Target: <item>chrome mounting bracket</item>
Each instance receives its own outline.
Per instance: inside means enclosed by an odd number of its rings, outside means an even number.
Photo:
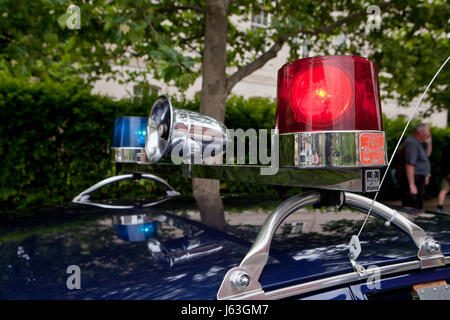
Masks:
[[[386,220],[386,226],[388,226],[392,223],[401,229],[411,237],[418,249],[418,253],[417,255],[422,269],[444,265],[445,265],[445,259],[440,249],[439,243],[430,236],[428,236],[424,230],[400,214],[395,210],[375,201],[372,207],[371,214],[375,216]],[[372,204],[372,200],[362,196],[345,192],[345,205],[361,212],[367,212],[370,208]],[[364,269],[356,262],[357,254],[352,257],[349,257],[351,262],[355,269],[359,274],[364,276]],[[351,244],[354,239],[352,237]]]
[[[418,257],[420,261],[422,269],[436,267],[441,266],[446,264],[444,255],[442,254],[439,242],[435,240],[431,237],[427,237],[423,242],[418,252]]]
[[[229,299],[268,299],[283,296],[277,293],[264,291],[259,281],[262,271],[268,260],[271,241],[277,228],[289,215],[306,206],[322,204],[326,205],[326,201],[321,200],[324,194],[320,192],[315,191],[293,196],[282,203],[268,216],[261,228],[251,248],[238,267],[234,267],[227,272],[218,291],[217,296],[218,300]],[[420,263],[419,268],[435,267],[445,265],[445,258],[441,253],[439,244],[431,237],[427,236],[424,230],[394,210],[378,202],[374,202],[371,213],[375,216],[394,224],[409,235],[419,249],[418,256]],[[362,196],[347,192],[341,192],[339,199],[343,199],[341,204],[366,214],[372,204],[372,200]],[[366,269],[355,261],[358,255],[349,257],[358,279],[368,277],[373,271]],[[355,249],[360,252],[360,247]]]
[[[137,181],[141,179],[146,179],[154,181],[159,183],[163,185],[166,189],[166,196],[155,201],[141,205],[142,208],[153,206],[168,200],[169,199],[180,194],[164,180],[156,176],[151,174],[132,173],[130,174],[126,174],[110,177],[101,181],[82,192],[73,199],[72,202],[87,205],[95,206],[108,209],[131,209],[136,207],[133,205],[112,205],[104,203],[93,202],[89,201],[91,193],[107,185],[123,180],[132,179]]]

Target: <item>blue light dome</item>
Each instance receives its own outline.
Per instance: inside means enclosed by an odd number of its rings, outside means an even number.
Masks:
[[[115,224],[114,227],[119,238],[125,241],[134,242],[144,241],[148,239],[157,235],[157,221],[134,224],[124,225]]]
[[[143,148],[145,147],[146,128],[147,124],[147,118],[143,117],[122,117],[115,119],[114,128],[111,147],[114,148],[130,147]]]

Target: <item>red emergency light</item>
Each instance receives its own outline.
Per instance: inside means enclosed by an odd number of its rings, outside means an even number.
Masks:
[[[321,56],[297,60],[285,64],[278,72],[278,92],[276,118],[276,126],[280,134],[310,131],[336,131],[359,130],[370,130],[383,131],[379,90],[376,65],[366,58],[353,56]]]

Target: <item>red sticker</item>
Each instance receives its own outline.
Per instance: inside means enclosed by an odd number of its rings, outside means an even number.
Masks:
[[[384,136],[382,133],[365,133],[360,135],[360,159],[362,164],[367,165],[374,165],[385,164],[385,159]]]

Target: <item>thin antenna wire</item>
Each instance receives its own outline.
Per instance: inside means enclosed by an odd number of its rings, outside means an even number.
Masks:
[[[391,165],[392,162],[394,158],[398,148],[405,134],[407,129],[415,114],[417,110],[419,105],[433,82],[445,65],[446,65],[450,58],[450,56],[449,56],[434,76],[424,92],[420,98],[414,109],[414,110],[409,119],[397,144],[391,157],[385,172],[381,181],[380,186],[373,199],[371,205],[361,228],[357,236],[359,238],[360,235],[367,221],[374,204],[376,200],[382,185]]]

